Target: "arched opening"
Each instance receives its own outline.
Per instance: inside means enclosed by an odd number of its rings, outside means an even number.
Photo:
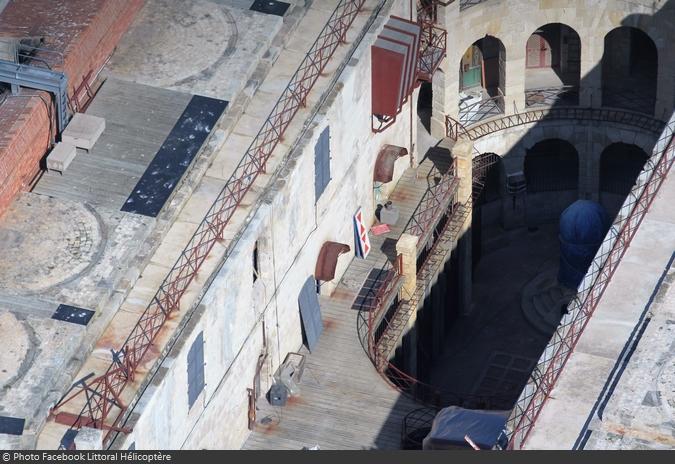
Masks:
[[[474,206],[480,205],[494,201],[500,198],[500,194],[502,170],[502,160],[500,156],[494,153],[483,153],[473,158],[472,163],[472,174],[473,202]]]
[[[602,59],[602,106],[621,108],[653,115],[656,98],[658,55],[655,44],[647,34],[640,30],[632,27],[623,26],[610,31],[604,38],[604,51]]]
[[[544,224],[557,222],[562,211],[568,206],[578,199],[579,158],[574,146],[566,141],[558,139],[547,139],[536,144],[526,152],[524,163],[524,171],[526,186],[525,220],[528,227],[539,227]]]
[[[580,79],[581,41],[576,31],[567,25],[559,23],[552,23],[543,26],[532,33],[526,44],[526,58],[525,81],[526,106],[550,106],[554,104],[567,104],[574,105],[578,104],[578,90]]]
[[[472,198],[473,202],[472,217],[472,258],[474,266],[481,259],[483,247],[483,228],[488,227],[493,227],[499,224],[501,212],[501,194],[502,178],[504,174],[501,157],[494,153],[484,153],[472,158]]]
[[[459,117],[462,124],[469,125],[491,116],[504,113],[505,77],[506,50],[500,39],[490,36],[486,36],[473,43],[466,51],[460,60],[459,79]]]
[[[603,151],[600,158],[600,200],[611,216],[615,216],[624,200],[630,191],[649,157],[647,153],[638,146],[619,142],[607,146]]]
[[[526,180],[528,193],[535,193],[574,190],[578,190],[578,177],[579,163],[577,151],[571,143],[559,139],[550,139],[539,142],[527,151],[524,163],[524,172]]]
[[[433,95],[431,82],[421,82],[417,105],[417,112],[418,118],[422,126],[427,131],[425,132],[430,133],[430,124],[432,112],[432,103]]]

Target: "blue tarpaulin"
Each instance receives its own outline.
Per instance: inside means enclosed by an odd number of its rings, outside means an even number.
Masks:
[[[559,282],[569,288],[576,289],[585,275],[589,266],[593,259],[605,236],[609,226],[609,216],[599,203],[587,200],[578,200],[564,210],[560,218],[560,230],[559,234],[560,246],[560,264],[558,276]]]
[[[440,410],[434,419],[431,430],[423,442],[423,450],[434,450],[460,448],[470,447],[464,436],[468,436],[480,449],[492,449],[500,439],[507,419],[509,415],[509,411],[470,410],[454,406]]]

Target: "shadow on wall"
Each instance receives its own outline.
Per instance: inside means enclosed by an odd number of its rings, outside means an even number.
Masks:
[[[474,225],[467,233],[479,241],[477,251],[480,255],[480,230],[483,226],[499,224],[507,228],[532,227],[541,222],[558,223],[561,212],[577,199],[590,199],[602,203],[613,219],[650,154],[632,143],[610,142],[601,147],[593,143],[584,144],[588,151],[579,153],[571,138],[580,124],[601,127],[602,122],[576,121],[570,118],[562,126],[551,119],[533,124],[512,149],[505,153],[497,153],[500,157],[485,174],[483,193],[475,200]],[[672,100],[663,113],[655,116],[658,60],[675,37],[675,30],[669,29],[673,37],[658,48],[653,40],[640,29],[652,24],[668,24],[664,19],[675,17],[675,0],[669,0],[653,15],[629,15],[622,21],[622,25],[607,34],[604,41],[605,51],[602,59],[584,76],[574,77],[576,53],[583,57],[585,43],[580,43],[581,50],[574,50],[574,40],[565,42],[564,37],[578,37],[578,33],[565,25],[543,25],[534,33],[539,36],[521,45],[534,50],[534,41],[546,41],[542,55],[532,56],[530,62],[539,65],[537,71],[549,69],[559,81],[558,89],[544,91],[526,83],[526,90],[537,90],[527,98],[529,110],[539,106],[566,113],[569,108],[578,108],[580,94],[593,83],[602,82],[602,108],[622,110],[628,116],[623,124],[607,123],[607,131],[617,131],[644,117],[667,119],[675,106]],[[465,68],[470,75],[460,77],[460,86],[475,84],[485,89],[487,82],[480,82],[486,75],[507,78],[508,72],[502,60],[493,60],[493,66],[499,67],[491,72],[477,71],[473,68],[488,66],[487,61],[480,63],[480,55],[475,48],[462,57],[460,72]],[[418,324],[404,337],[407,341],[416,340],[419,361],[431,363],[437,360],[438,348],[430,345],[436,324]],[[482,404],[472,403],[472,392],[449,392],[440,396],[441,405],[419,403],[420,407],[457,405],[490,408],[489,400]],[[513,346],[513,350],[526,349],[530,357],[538,358],[550,338],[550,334],[540,337],[529,347]],[[530,365],[525,375],[519,377],[517,388],[509,389],[511,408],[517,399],[534,365]],[[456,283],[449,285],[445,282],[441,291],[446,299],[445,305],[457,305]],[[403,417],[389,417],[402,423],[402,439],[407,433],[421,435],[429,421],[405,428]],[[488,359],[475,359],[476,371],[483,371]],[[450,266],[449,274],[453,282],[457,280],[456,266]],[[452,323],[442,328],[445,338],[452,332]],[[546,128],[544,136],[534,140],[541,128]],[[504,82],[492,83],[491,88],[502,88]],[[463,371],[456,371],[455,376],[474,375]],[[493,107],[485,118],[495,118]],[[467,119],[481,119],[478,113]],[[429,293],[440,290],[436,284]],[[418,369],[418,373],[422,374],[429,369]],[[576,93],[575,98],[569,98],[570,92]],[[449,312],[455,313],[457,308],[449,308]],[[478,104],[473,111],[480,113]],[[654,143],[659,134],[653,133]],[[503,407],[501,394],[498,403]],[[567,48],[554,49],[556,45]]]
[[[604,37],[604,52],[601,60],[575,86],[573,77],[560,77],[561,62],[567,60],[568,76],[572,75],[573,53],[584,53],[584,44],[580,44],[582,50],[572,52],[574,40],[563,41],[560,37],[578,37],[578,33],[568,26],[556,23],[558,32],[552,31],[551,25],[544,25],[532,35],[526,45],[526,73],[550,70],[542,79],[560,78],[550,86],[532,87],[526,78],[526,109],[547,108],[565,115],[564,127],[554,118],[534,124],[507,153],[498,153],[502,160],[493,167],[498,173],[500,198],[479,201],[478,208],[484,207],[483,224],[500,224],[507,228],[534,226],[543,222],[556,222],[563,210],[576,199],[588,199],[602,203],[613,218],[649,156],[643,147],[629,141],[615,142],[622,127],[644,132],[638,125],[642,115],[664,121],[671,115],[675,102],[671,102],[660,115],[655,115],[657,96],[657,71],[659,59],[665,59],[665,45],[659,50],[654,41],[640,27],[646,28],[651,23],[668,24],[661,19],[675,14],[675,2],[670,0],[654,15],[630,15]],[[590,135],[581,144],[577,139],[581,128],[601,127],[597,121],[574,121],[571,110],[579,107],[578,95],[589,89],[594,82],[602,82],[601,108],[621,110],[623,123],[606,123],[606,133],[614,132],[617,137],[608,137],[604,146],[600,146]],[[478,114],[473,117],[483,121],[496,116]],[[541,44],[540,55],[535,56],[533,42]],[[652,132],[648,134],[654,143],[659,133]],[[502,202],[501,208],[488,204],[493,201]],[[539,132],[546,135],[537,137]]]

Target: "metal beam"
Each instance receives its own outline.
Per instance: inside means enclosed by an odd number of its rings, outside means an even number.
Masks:
[[[50,92],[54,97],[56,104],[57,118],[57,125],[59,133],[64,129],[68,120],[67,113],[67,76],[63,73],[39,67],[16,63],[0,59],[0,82],[12,85],[12,92],[17,93],[19,88],[23,87]]]

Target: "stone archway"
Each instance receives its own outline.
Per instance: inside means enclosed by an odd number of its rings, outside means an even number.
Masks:
[[[578,104],[578,92],[580,80],[581,48],[581,41],[577,32],[567,25],[560,23],[550,23],[539,28],[532,33],[526,42],[525,85],[526,103],[528,107],[541,105],[550,106],[554,104],[567,104],[574,105]]]
[[[464,125],[469,125],[491,116],[504,113],[504,99],[506,84],[506,50],[502,42],[495,37],[487,35],[473,43],[465,52],[459,62],[459,119]]]
[[[637,28],[622,26],[611,30],[604,38],[604,51],[601,64],[602,70],[602,106],[620,108],[641,112],[652,115],[655,109],[657,85],[658,51],[652,39],[644,32]]]

